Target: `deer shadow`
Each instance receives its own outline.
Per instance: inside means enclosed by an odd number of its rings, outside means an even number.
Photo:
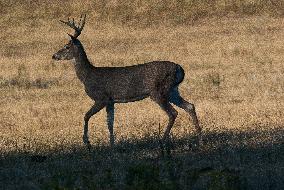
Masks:
[[[10,189],[18,189],[25,188],[34,189],[38,188],[49,189],[63,188],[72,189],[82,187],[86,189],[140,189],[176,189],[283,189],[284,185],[284,129],[280,126],[275,126],[269,130],[254,130],[237,132],[233,131],[213,132],[204,132],[202,136],[202,143],[196,148],[193,134],[180,138],[172,137],[169,149],[165,154],[161,154],[159,138],[155,135],[137,139],[130,139],[120,140],[113,148],[104,144],[93,145],[90,152],[84,145],[75,145],[66,149],[56,150],[44,153],[14,152],[0,156],[0,186]]]

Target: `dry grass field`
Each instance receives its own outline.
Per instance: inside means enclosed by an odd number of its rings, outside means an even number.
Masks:
[[[83,4],[78,1],[34,1],[27,0],[13,2],[7,1],[0,2],[0,66],[0,189],[272,189],[284,189],[284,38],[283,1],[204,1],[165,1],[135,1],[128,3],[121,1],[87,1]],[[186,73],[185,79],[180,88],[182,95],[188,100],[194,103],[203,129],[203,143],[197,148],[193,146],[195,132],[187,114],[181,109],[172,131],[170,152],[165,156],[160,155],[159,138],[167,122],[167,117],[154,102],[148,99],[138,102],[115,105],[115,124],[116,146],[113,150],[109,148],[105,109],[91,118],[90,127],[91,153],[86,150],[82,142],[83,122],[84,114],[92,104],[75,74],[72,63],[68,61],[55,62],[50,57],[69,40],[65,32],[73,32],[57,20],[72,16],[78,18],[81,12],[86,12],[88,16],[86,25],[80,38],[90,59],[95,66],[121,66],[132,65],[154,60],[170,60],[183,66]]]

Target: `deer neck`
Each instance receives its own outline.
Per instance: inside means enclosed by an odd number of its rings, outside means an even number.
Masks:
[[[80,81],[85,84],[87,81],[89,73],[92,71],[93,66],[89,61],[85,52],[83,46],[79,46],[75,56],[75,60],[74,62],[76,74]]]

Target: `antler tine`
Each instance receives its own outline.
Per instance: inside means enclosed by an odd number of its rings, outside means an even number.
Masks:
[[[82,16],[81,14],[80,19],[78,25],[79,27],[81,24],[82,20]]]
[[[80,22],[81,27],[80,25],[81,30],[82,30],[85,24],[86,16],[86,14],[83,15],[85,16],[81,15],[82,20],[83,19],[81,24]]]
[[[83,17],[83,13],[80,17],[80,19],[78,23],[78,27],[81,31],[82,30],[84,25],[82,24],[84,24],[83,21],[84,23]]]
[[[68,20],[68,21],[59,20],[61,21],[61,22],[76,30],[77,30],[77,28],[74,23],[75,22],[70,21],[69,17]]]

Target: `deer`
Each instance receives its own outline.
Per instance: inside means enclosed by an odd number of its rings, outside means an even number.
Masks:
[[[180,65],[170,61],[154,61],[130,66],[118,67],[95,67],[89,60],[82,44],[78,38],[84,28],[86,20],[86,14],[81,16],[79,22],[75,23],[74,19],[65,21],[59,20],[74,30],[74,35],[68,34],[71,39],[65,46],[52,56],[52,60],[73,60],[73,63],[77,77],[84,86],[86,94],[95,102],[85,115],[84,120],[83,143],[90,146],[88,134],[88,123],[91,117],[106,107],[107,117],[107,124],[109,132],[109,143],[112,148],[115,142],[114,129],[113,131],[114,121],[114,112],[116,103],[125,103],[143,100],[149,98],[160,106],[160,108],[168,115],[168,123],[164,132],[161,142],[164,143],[170,138],[170,131],[173,126],[178,113],[173,106],[174,105],[186,111],[192,119],[193,124],[199,136],[201,135],[201,129],[198,118],[196,113],[194,104],[187,102],[180,94],[178,88],[181,83],[184,79],[185,74],[184,69]]]

